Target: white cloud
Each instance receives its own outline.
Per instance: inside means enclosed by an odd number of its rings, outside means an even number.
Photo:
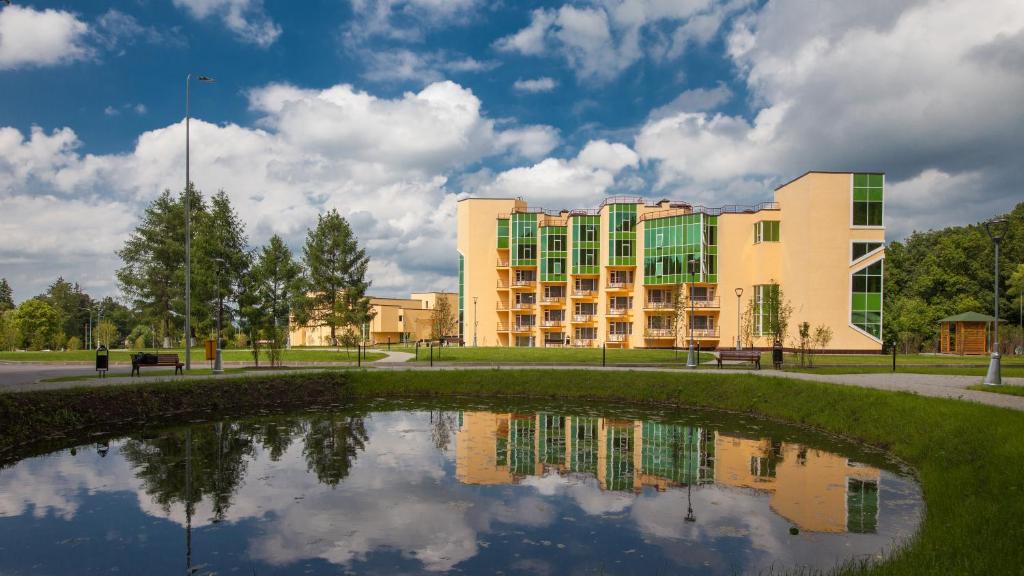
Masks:
[[[374,37],[381,37],[392,40],[416,42],[421,41],[428,30],[451,26],[468,24],[481,3],[477,0],[351,0],[353,19],[345,28],[344,35],[345,42],[351,47],[357,46]]]
[[[265,48],[273,44],[282,32],[281,28],[266,14],[262,0],[172,0],[175,6],[186,9],[193,17],[200,20],[212,17],[219,18],[225,26],[243,41]]]
[[[992,1],[979,13],[975,2],[963,1],[844,3],[828,10],[807,11],[803,2],[773,2],[739,19],[728,37],[728,51],[746,83],[756,110],[751,119],[683,108],[652,116],[637,135],[635,149],[657,171],[659,188],[688,191],[716,188],[741,190],[758,181],[778,182],[810,169],[887,171],[890,237],[898,237],[912,229],[951,224],[949,212],[934,214],[923,206],[902,201],[900,195],[928,185],[934,193],[948,194],[948,205],[958,205],[958,223],[977,221],[999,208],[1008,209],[1020,195],[1013,183],[1023,176],[1016,154],[1024,128],[1024,116],[1006,103],[1024,101],[1024,76],[1007,64],[1024,45],[1024,11],[1012,0]],[[982,189],[988,202],[977,201]],[[766,186],[759,196],[770,195]]]
[[[498,61],[490,60],[482,61],[465,55],[452,53],[446,51],[422,52],[405,49],[371,50],[360,51],[367,70],[362,74],[365,79],[375,82],[400,82],[413,81],[425,84],[442,80],[454,74],[482,73],[492,70],[500,65]]]
[[[636,153],[623,144],[599,140],[589,142],[574,159],[547,158],[532,166],[515,168],[499,173],[492,181],[481,186],[476,192],[486,196],[522,196],[535,205],[551,209],[572,208],[596,204],[615,183],[617,175],[627,167],[636,167],[639,161]]]
[[[69,12],[50,9],[38,11],[28,7],[13,5],[0,9],[0,71],[28,67],[52,66],[89,58],[92,52],[87,43],[88,25]]]
[[[553,91],[557,84],[555,80],[549,77],[541,77],[534,79],[518,80],[514,82],[514,88],[520,91],[534,93]]]
[[[555,23],[556,17],[554,13],[547,10],[539,9],[532,12],[530,24],[514,34],[501,38],[495,42],[495,47],[501,51],[510,52],[515,52],[525,55],[540,55],[546,52],[547,46],[547,35],[550,27]]]
[[[674,115],[678,113],[694,112],[711,110],[729,101],[733,95],[731,90],[722,83],[714,88],[699,88],[684,91],[671,102],[663,106],[654,109],[649,113],[648,120],[655,120]]]
[[[345,84],[317,91],[274,83],[248,92],[251,111],[259,115],[258,127],[218,126],[193,118],[191,176],[206,194],[222,188],[230,194],[256,245],[279,232],[297,248],[319,212],[336,207],[348,218],[372,257],[372,292],[398,296],[410,290],[454,289],[455,193],[447,188],[448,175],[495,154],[539,158],[558,145],[558,131],[546,126],[498,125],[482,114],[480,101],[471,91],[451,82],[439,82],[392,99],[379,98]],[[59,274],[72,278],[99,276],[106,280],[96,293],[111,294],[117,251],[145,205],[163,189],[180,190],[184,176],[183,123],[143,132],[132,150],[122,154],[81,154],[81,143],[70,128],[49,132],[36,128],[28,136],[13,128],[0,128],[0,199],[6,210],[0,237],[0,260],[28,259],[15,267],[5,267],[20,294],[34,293]],[[71,255],[60,261],[48,257],[59,245],[72,244]],[[59,202],[72,207],[56,217],[52,208]]]

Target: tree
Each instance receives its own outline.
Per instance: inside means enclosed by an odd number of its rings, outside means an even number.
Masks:
[[[825,325],[820,325],[815,328],[811,349],[810,363],[812,367],[814,354],[827,348],[831,341],[833,336],[833,332],[831,328]]]
[[[225,302],[237,302],[242,283],[251,263],[245,226],[233,208],[227,194],[222,189],[210,199],[209,208],[198,215],[193,263],[193,310],[203,312],[197,316],[197,328],[212,334],[219,315],[221,327],[227,326],[231,318],[230,307],[221,306]],[[225,322],[225,314],[229,320]]]
[[[83,291],[79,284],[67,281],[62,277],[58,277],[53,283],[48,286],[46,292],[38,297],[53,306],[59,317],[60,333],[67,335],[75,335],[82,334],[83,327],[88,323],[89,308],[92,302],[91,298]],[[61,345],[60,338],[54,344]]]
[[[14,351],[22,345],[23,339],[20,323],[16,309],[8,309],[0,313],[0,349],[8,351]]]
[[[15,307],[13,299],[13,291],[6,278],[0,278],[0,314],[8,310],[13,310]]]
[[[357,330],[373,317],[366,293],[369,283],[365,278],[369,260],[364,250],[360,247],[347,221],[333,209],[327,213],[319,216],[316,228],[309,231],[303,252],[304,276],[294,304],[295,317],[298,323],[306,325],[329,327],[331,342],[337,344],[339,328],[344,328],[348,331]]]
[[[458,322],[457,316],[450,303],[447,297],[437,298],[435,307],[431,313],[431,338],[435,340],[440,340],[448,336],[453,335]]]
[[[110,320],[104,319],[95,327],[94,332],[95,343],[104,345],[109,348],[114,348],[119,335],[118,327]]]
[[[781,286],[773,282],[769,286],[762,305],[762,336],[770,336],[772,340],[784,343],[788,334],[788,326],[793,310],[792,304],[786,300]]]
[[[39,350],[50,346],[59,330],[59,318],[57,312],[49,303],[37,298],[33,298],[22,303],[17,309],[17,317],[22,336],[27,339],[32,349]]]
[[[252,342],[254,359],[258,365],[261,336],[270,340],[270,358],[272,367],[280,358],[279,350],[284,346],[292,301],[300,293],[296,283],[301,279],[302,267],[295,262],[291,252],[279,236],[273,235],[266,246],[261,248],[251,272],[245,279],[239,301],[243,324],[253,335]]]
[[[800,367],[804,367],[806,362],[809,349],[812,344],[811,325],[806,321],[798,324],[798,344],[800,363]]]
[[[66,346],[67,350],[72,351],[76,351],[81,349],[82,344],[80,338],[73,336],[67,340]]]
[[[680,346],[680,332],[686,322],[690,305],[688,301],[685,284],[681,283],[676,285],[672,295],[673,299],[673,307],[672,324],[674,331],[674,336],[673,347],[676,351],[675,354],[678,355],[678,350]]]
[[[347,477],[360,451],[364,450],[368,436],[363,417],[356,415],[343,415],[334,413],[311,416],[306,424],[303,454],[306,461],[308,470],[314,472],[321,483],[334,487]]]

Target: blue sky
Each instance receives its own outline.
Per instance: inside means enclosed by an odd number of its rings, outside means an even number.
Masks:
[[[370,250],[375,294],[399,295],[415,290],[454,289],[454,203],[465,195],[520,195],[547,208],[592,206],[613,193],[675,198],[710,205],[767,201],[774,186],[808,170],[882,170],[888,172],[886,231],[890,240],[919,229],[972,222],[1008,208],[1021,199],[1019,150],[1024,132],[1024,7],[1011,0],[990,1],[982,14],[967,0],[828,2],[729,0],[600,0],[490,3],[479,0],[126,0],[112,3],[21,1],[0,9],[0,206],[0,275],[10,278],[18,301],[38,293],[59,274],[80,282],[94,295],[115,294],[115,253],[135,223],[134,215],[164,188],[179,189],[183,180],[183,81],[187,71],[215,75],[218,84],[193,86],[193,181],[206,192],[225,189],[246,220],[254,247],[278,232],[296,249],[317,213],[335,206],[348,217]]]

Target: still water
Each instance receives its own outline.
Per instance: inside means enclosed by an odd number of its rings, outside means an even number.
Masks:
[[[917,484],[881,455],[798,429],[711,412],[684,413],[537,405],[444,408],[377,403],[322,412],[194,424],[101,440],[26,460],[0,471],[0,574],[343,574],[347,573],[586,574],[727,574],[807,567],[827,568],[850,559],[877,558],[915,532],[923,509]]]

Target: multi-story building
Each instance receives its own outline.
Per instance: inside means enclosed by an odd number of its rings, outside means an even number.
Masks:
[[[411,342],[432,338],[432,315],[439,299],[446,299],[452,311],[456,311],[457,299],[456,293],[438,292],[426,292],[424,293],[412,293],[408,299],[376,297],[370,297],[373,319],[362,327],[362,342],[372,345],[391,343]],[[324,326],[303,326],[292,321],[289,328],[289,343],[293,346],[331,346],[330,329]]]
[[[703,349],[736,346],[738,333],[753,347],[771,347],[769,324],[776,286],[793,309],[785,346],[791,346],[799,323],[832,328],[830,351],[877,351],[881,348],[884,244],[883,205],[884,174],[810,172],[775,189],[774,200],[753,206],[704,207],[668,200],[649,202],[637,197],[607,197],[598,208],[552,211],[529,207],[523,199],[469,198],[458,203],[459,305],[461,332],[467,345],[496,346],[606,346],[641,348],[667,348],[687,344],[690,334]],[[677,312],[674,302],[681,291],[688,310]]]

